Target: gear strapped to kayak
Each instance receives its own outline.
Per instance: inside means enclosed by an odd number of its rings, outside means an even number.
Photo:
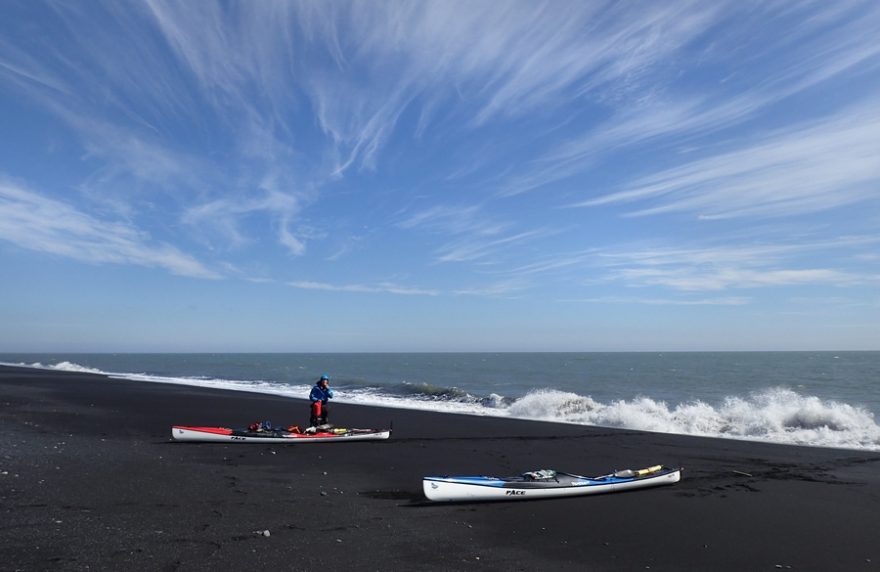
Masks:
[[[335,427],[327,424],[302,430],[297,426],[282,427],[273,428],[270,422],[253,423],[246,429],[237,430],[228,428],[214,427],[172,426],[172,438],[177,441],[202,442],[271,443],[285,444],[302,443],[360,441],[367,440],[382,440],[390,438],[391,429],[364,429]]]

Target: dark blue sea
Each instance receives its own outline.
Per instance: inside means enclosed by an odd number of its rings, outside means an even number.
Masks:
[[[303,398],[320,374],[329,374],[338,401],[447,412],[543,420],[568,423],[815,446],[880,451],[880,352],[741,352],[645,353],[455,353],[343,354],[0,354],[1,363],[59,370],[101,372],[120,378],[268,393]]]

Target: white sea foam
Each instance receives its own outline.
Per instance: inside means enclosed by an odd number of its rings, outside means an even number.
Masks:
[[[56,364],[46,365],[39,362],[29,363],[14,363],[0,362],[0,365],[27,367],[38,369],[85,373],[104,374],[108,373],[97,369],[91,368],[67,361],[63,361]]]
[[[136,381],[185,385],[216,389],[253,392],[276,395],[287,397],[301,397],[308,394],[310,390],[310,385],[291,385],[259,380],[235,380],[201,377],[179,377],[159,376],[143,374],[109,374],[114,378],[126,379]]]
[[[487,407],[494,408],[500,408],[505,407],[505,397],[496,393],[492,393],[482,401],[482,404]]]
[[[550,389],[537,390],[514,400],[494,393],[480,400],[461,392],[439,392],[434,388],[429,395],[399,395],[379,387],[336,389],[335,401],[341,402],[440,412],[498,416],[689,435],[752,440],[790,444],[880,451],[880,428],[871,412],[862,407],[802,394],[788,388],[770,388],[744,396],[730,396],[715,405],[697,400],[674,404],[644,396],[604,403],[587,396]],[[266,381],[220,379],[201,377],[178,377],[106,372],[68,362],[53,365],[31,364],[4,364],[74,372],[103,373],[115,378],[269,394],[288,397],[306,397],[311,384],[289,384]]]
[[[83,366],[78,364],[66,361],[63,361],[48,368],[61,371],[79,372],[82,373],[94,373],[98,374],[102,373],[100,370]]]
[[[880,429],[871,412],[861,407],[801,394],[786,388],[769,388],[745,397],[731,396],[715,407],[700,400],[673,405],[646,397],[600,403],[591,398],[553,390],[535,391],[516,401],[509,407],[509,413],[515,417],[561,421],[572,423],[691,435],[744,439],[817,446],[880,450]]]

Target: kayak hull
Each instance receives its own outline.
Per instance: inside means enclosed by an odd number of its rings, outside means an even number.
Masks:
[[[616,477],[612,475],[601,477],[587,477],[563,473],[559,473],[556,479],[544,481],[531,481],[518,477],[501,478],[480,476],[444,476],[423,478],[423,490],[426,497],[433,501],[459,502],[505,500],[521,500],[568,497],[617,492],[678,483],[681,478],[681,469],[662,468],[649,475],[630,477]]]
[[[381,440],[390,439],[391,430],[358,429],[349,429],[345,433],[321,432],[310,434],[282,432],[255,432],[215,427],[201,427],[173,426],[171,432],[172,438],[176,441],[194,442],[276,444],[298,444]]]

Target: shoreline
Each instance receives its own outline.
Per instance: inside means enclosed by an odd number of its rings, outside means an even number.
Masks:
[[[848,430],[835,430],[826,435],[815,431],[817,421],[810,418],[815,414],[808,403],[800,405],[801,411],[789,412],[788,416],[806,415],[805,427],[788,427],[786,418],[772,419],[781,415],[778,411],[758,412],[772,418],[763,420],[761,429],[769,433],[756,436],[742,434],[756,429],[735,426],[743,421],[734,413],[715,412],[735,425],[726,432],[697,434],[688,432],[690,426],[700,426],[701,422],[716,423],[713,419],[695,419],[674,421],[672,427],[652,429],[646,428],[643,420],[635,421],[633,426],[621,426],[613,413],[611,418],[619,423],[604,424],[600,421],[553,419],[542,418],[542,413],[546,413],[546,407],[542,407],[536,414],[510,415],[506,407],[488,406],[478,396],[475,402],[409,399],[400,395],[363,396],[357,393],[358,389],[342,388],[342,392],[351,392],[350,399],[337,395],[334,404],[344,403],[349,405],[418,411],[451,415],[490,416],[502,419],[510,419],[598,428],[615,429],[748,442],[834,449],[848,451],[880,453],[880,445],[875,436],[865,433],[866,428],[852,420]],[[132,381],[266,395],[296,400],[309,391],[310,385],[306,382],[302,387],[259,381],[264,387],[252,387],[249,382],[213,377],[204,382],[198,377],[109,371],[73,364],[71,368],[59,368],[44,365],[0,362],[0,367],[32,369],[49,373],[74,373],[99,375],[122,381]],[[875,415],[868,405],[806,395],[810,399],[820,399],[825,410],[820,412],[832,426],[839,421],[834,416],[850,414],[853,410],[866,419]],[[670,422],[666,419],[676,412],[661,411],[657,419],[652,419],[646,424]],[[651,398],[661,410],[667,406],[666,402],[660,398]],[[786,428],[795,431],[779,431],[774,423],[786,424]],[[766,391],[787,390],[782,386],[765,388]],[[515,401],[528,399],[530,395],[508,398]],[[580,399],[593,399],[588,395],[574,394]],[[777,408],[785,408],[785,401],[776,404]],[[599,403],[611,409],[614,403]],[[649,406],[644,414],[653,415]],[[844,408],[842,412],[827,408]],[[554,394],[553,399],[566,399]],[[558,404],[566,408],[567,402]],[[766,407],[760,404],[754,405],[760,408]],[[817,436],[821,441],[813,443]]]
[[[100,375],[0,366],[0,428],[6,437],[0,447],[0,508],[7,524],[0,526],[0,569],[238,569],[255,564],[285,570],[340,569],[363,570],[443,569],[538,570],[551,566],[562,570],[711,569],[875,569],[880,557],[875,532],[880,524],[880,453],[657,433],[548,422],[341,403],[333,404],[331,424],[383,428],[393,421],[394,433],[388,442],[293,445],[171,443],[172,424],[241,426],[263,419],[292,424],[307,418],[307,401],[267,394],[127,380]],[[444,505],[428,503],[421,494],[421,476],[445,474],[515,474],[544,467],[587,475],[660,463],[685,467],[681,483],[668,487],[590,497],[537,501]]]

